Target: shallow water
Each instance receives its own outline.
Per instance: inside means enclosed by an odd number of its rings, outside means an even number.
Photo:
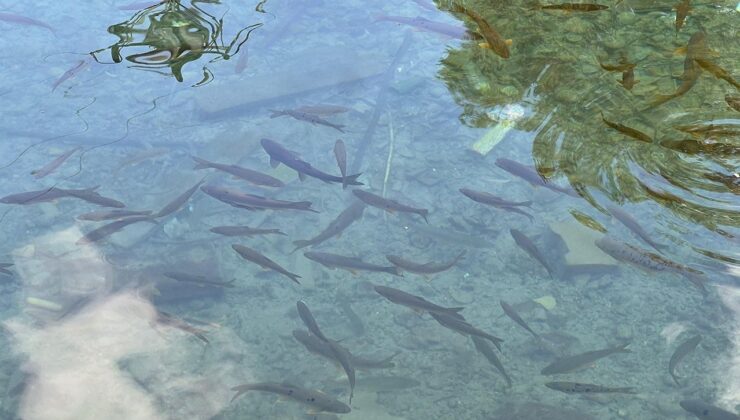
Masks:
[[[724,97],[737,97],[740,15],[732,1],[693,4],[679,31],[673,3],[632,0],[600,2],[609,9],[591,12],[542,10],[527,0],[492,6],[487,2],[412,1],[375,3],[271,0],[249,4],[228,0],[130,5],[121,2],[4,4],[0,18],[2,135],[0,228],[5,248],[0,255],[4,359],[0,371],[1,417],[31,419],[335,418],[360,419],[692,419],[678,403],[692,398],[737,414],[740,407],[740,177],[740,115]],[[503,339],[502,351],[493,350],[511,379],[511,386],[467,336],[440,325],[417,301],[403,305],[376,292],[374,285],[393,287],[445,307],[460,307],[469,325]],[[336,363],[306,350],[292,331],[307,329],[295,306],[298,299],[306,304],[336,357],[342,349],[386,367],[365,370],[357,359],[353,401],[346,374]],[[232,400],[234,386],[266,382],[317,390],[351,408],[351,413],[317,413],[316,401],[277,402],[276,393],[251,391]],[[296,250],[293,241],[314,238],[357,200],[355,188],[416,208],[416,214],[367,206],[317,244]],[[322,173],[301,181],[292,168],[271,165],[262,138],[273,140]],[[541,370],[562,357],[627,344],[627,349],[558,375],[541,375]],[[310,251],[352,256],[386,268],[384,272],[332,269],[303,255]],[[223,170],[196,168],[193,157],[263,172],[283,187],[258,186]],[[429,266],[452,263],[449,269],[436,273],[392,275],[387,254]],[[631,389],[634,393],[564,393],[544,386],[556,380]],[[119,201],[129,210],[150,211],[132,224],[82,214],[113,208]],[[338,138],[345,144],[348,175],[359,173],[362,186],[342,187],[341,174],[333,151]],[[508,59],[486,47],[477,15],[507,41]],[[223,225],[280,230],[249,236],[224,236],[210,230]],[[288,271],[287,276],[253,263],[234,244],[245,246]],[[673,352],[698,334],[702,340],[676,363],[677,384],[668,371]],[[464,196],[460,188],[523,204],[489,206]],[[623,73],[603,66],[632,63],[636,84],[629,90],[619,83]],[[263,209],[244,193],[290,202],[287,209]],[[691,53],[728,73],[724,80],[690,59]],[[530,333],[504,313],[500,301],[506,301],[534,333]],[[675,92],[694,75],[690,90],[661,104],[655,99]],[[703,31],[705,44],[679,52]],[[505,171],[504,158],[526,166]],[[397,17],[429,19],[405,24]],[[94,229],[117,222],[97,237]],[[239,191],[226,199],[222,187]]]

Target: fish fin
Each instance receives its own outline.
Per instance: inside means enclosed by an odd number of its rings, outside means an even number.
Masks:
[[[677,375],[674,374],[676,373],[671,372],[671,376],[674,381],[677,384],[675,385],[681,386],[681,385],[678,379]]]
[[[298,172],[298,176],[300,181],[305,181],[306,177],[307,176],[303,173],[301,172]]]
[[[365,185],[357,180],[357,178],[363,174],[360,173],[352,175],[349,175],[343,178],[343,185]]]
[[[279,161],[275,159],[271,156],[270,158],[270,162],[269,162],[271,167],[273,168],[277,168],[280,164],[280,162]]]
[[[420,214],[423,218],[427,224],[429,224],[428,217],[427,219],[428,214],[428,210],[423,210],[425,211],[420,212]]]

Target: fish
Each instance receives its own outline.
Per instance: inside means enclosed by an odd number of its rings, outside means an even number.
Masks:
[[[632,387],[609,387],[600,385],[574,382],[547,382],[545,384],[548,388],[566,393],[621,393],[634,394],[636,393]]]
[[[449,269],[459,262],[459,261],[464,255],[466,251],[461,251],[457,256],[448,262],[436,263],[433,261],[425,263],[417,263],[404,259],[401,257],[393,255],[386,255],[387,260],[400,269],[417,274],[433,274],[445,271]]]
[[[144,211],[126,210],[101,210],[87,213],[77,216],[77,220],[92,221],[104,221],[108,220],[121,219],[134,216],[145,216],[149,215],[153,212],[149,210]]]
[[[105,238],[115,233],[132,224],[147,221],[147,222],[156,223],[151,215],[147,215],[143,216],[134,216],[115,221],[95,229],[86,234],[76,242],[76,245],[85,245],[93,243]]]
[[[511,212],[521,214],[529,218],[532,223],[534,221],[533,217],[529,214],[517,208],[518,207],[531,207],[532,201],[515,202],[506,200],[483,191],[477,191],[465,188],[462,188],[458,190],[464,195],[474,201],[497,208],[499,208]]]
[[[700,342],[702,338],[699,334],[695,336],[690,338],[685,341],[678,346],[672,355],[669,362],[669,373],[673,379],[676,384],[680,386],[678,379],[678,377],[675,372],[676,366],[690,353],[694,351]]]
[[[344,142],[339,138],[335,143],[334,149],[334,153],[340,172],[342,176],[342,184],[344,190],[347,186],[346,178],[347,174],[347,161],[346,150]]]
[[[536,246],[532,240],[517,229],[510,229],[510,234],[518,246],[533,258],[539,262],[546,270],[551,278],[554,278],[553,273],[553,269],[550,264]]]
[[[276,228],[254,228],[247,226],[220,226],[209,229],[211,232],[230,237],[237,236],[249,236],[269,234],[276,234],[288,236],[288,235]]]
[[[181,194],[176,197],[162,208],[162,209],[152,217],[156,218],[161,218],[169,215],[178,211],[188,202],[191,197],[205,181],[205,177],[193,186]]]
[[[547,182],[540,176],[538,172],[533,169],[518,162],[504,158],[498,158],[495,162],[496,165],[502,169],[528,182],[533,186],[547,188],[553,191],[562,193],[576,198],[580,198],[577,192],[572,189],[560,187]]]
[[[176,281],[181,282],[192,283],[201,285],[218,287],[229,288],[234,288],[235,279],[226,282],[222,281],[208,279],[206,276],[189,273],[181,272],[164,272],[163,275],[167,277]]]
[[[289,116],[297,120],[308,122],[314,125],[318,124],[326,126],[333,128],[344,134],[343,125],[335,124],[328,121],[322,118],[315,114],[311,113],[303,112],[296,110],[272,110],[272,109],[268,111],[272,113],[269,118],[276,118],[282,116]]]
[[[200,189],[208,195],[234,207],[246,209],[251,211],[268,209],[277,210],[289,210],[287,209],[318,213],[319,212],[311,208],[312,203],[308,201],[295,202],[272,199],[261,196],[245,193],[234,189],[209,185],[204,185]]]
[[[66,71],[53,83],[52,88],[52,92],[54,92],[56,88],[66,81],[71,79],[75,77],[85,69],[88,67],[89,63],[87,60],[80,60],[78,63]]]
[[[726,95],[725,96],[725,100],[728,105],[733,109],[736,111],[740,112],[740,96],[728,94]]]
[[[635,81],[634,70],[630,69],[623,72],[622,74],[622,78],[617,80],[623,87],[629,91],[631,91],[634,86],[640,81]]]
[[[325,341],[308,332],[300,330],[294,330],[292,333],[294,338],[302,344],[310,352],[321,356],[332,361],[337,361],[336,356],[330,345]],[[373,360],[353,355],[349,353],[352,365],[358,369],[383,369],[396,367],[391,360],[396,356],[395,354],[387,358],[379,360]]]
[[[460,314],[446,312],[428,312],[440,325],[466,336],[475,336],[483,338],[489,341],[495,345],[500,352],[501,350],[501,344],[504,340],[498,337],[492,335],[473,326],[464,319]]]
[[[498,55],[505,59],[510,57],[510,52],[508,47],[511,43],[511,40],[506,40],[479,14],[473,10],[453,2],[451,7],[451,11],[464,14],[472,20],[478,28],[479,33],[485,41],[488,47]]]
[[[516,323],[534,336],[535,338],[540,339],[540,337],[537,333],[532,330],[511,305],[502,300],[501,299],[500,304],[505,314]]]
[[[725,69],[714,63],[704,58],[696,57],[695,61],[702,69],[707,71],[717,78],[723,80],[727,82],[737,89],[740,89],[740,83],[734,79],[730,73]]]
[[[335,360],[338,361],[347,376],[350,387],[349,404],[351,404],[354,392],[356,381],[356,375],[352,357],[348,350],[342,346],[336,341],[328,340],[327,343],[335,356]]]
[[[206,330],[194,327],[183,320],[176,317],[164,311],[156,310],[156,323],[166,325],[190,333],[202,341],[206,344],[209,344],[209,340],[205,336]]]
[[[421,16],[413,17],[377,15],[374,21],[384,21],[393,22],[413,27],[422,31],[437,33],[454,39],[466,40],[473,39],[474,35],[469,32],[465,27],[440,22],[432,21]]]
[[[393,266],[380,266],[364,262],[361,258],[344,256],[336,254],[321,252],[315,252],[309,251],[302,254],[307,258],[317,262],[328,268],[342,268],[354,273],[358,270],[380,272],[384,272],[398,276],[402,276],[397,267]]]
[[[23,25],[40,27],[49,30],[52,34],[56,35],[55,30],[53,27],[46,23],[32,18],[15,14],[9,13],[0,12],[0,21],[11,23],[15,23]]]
[[[463,307],[443,307],[430,302],[423,298],[403,291],[395,288],[377,285],[373,287],[377,293],[393,303],[407,307],[419,312],[456,314],[464,309]]]
[[[65,189],[53,187],[42,190],[13,194],[0,198],[0,203],[9,204],[27,205],[55,201],[62,198],[67,198],[74,197],[90,203],[105,207],[124,208],[125,204],[116,200],[102,196],[95,191],[100,187],[98,186],[82,189]]]
[[[43,167],[37,170],[32,171],[31,173],[36,179],[40,179],[48,175],[54,171],[63,163],[74,153],[79,149],[79,146],[66,152],[59,156],[49,163]]]
[[[740,420],[740,416],[720,408],[706,403],[697,399],[687,399],[679,402],[680,406],[685,410],[694,415],[699,419],[704,420]]]
[[[321,232],[316,236],[310,239],[304,240],[297,240],[293,242],[296,248],[291,252],[294,252],[305,247],[310,246],[317,245],[335,236],[340,236],[345,229],[362,217],[366,204],[358,200],[354,200],[352,204],[344,210]]]
[[[511,379],[505,370],[500,360],[495,353],[488,344],[486,340],[478,336],[471,336],[471,338],[477,351],[483,355],[502,375],[506,381],[508,387],[512,387],[512,381]]]
[[[312,334],[324,342],[328,342],[329,340],[321,331],[316,321],[307,305],[302,301],[298,300],[296,304],[299,316],[310,332]]]
[[[302,388],[286,382],[281,383],[268,382],[243,384],[230,388],[237,393],[232,397],[231,402],[245,393],[251,391],[259,391],[277,394],[294,400],[307,405],[313,409],[312,414],[325,413],[349,413],[352,409],[347,405],[320,391]]]
[[[262,267],[279,273],[289,278],[296,283],[300,285],[299,279],[301,276],[288,271],[267,257],[255,250],[239,244],[233,244],[232,247],[243,259],[254,263]]]
[[[15,264],[11,263],[0,263],[0,273],[3,274],[10,276],[11,276],[14,274],[9,270],[7,268],[12,266]]]
[[[683,25],[688,14],[691,9],[690,2],[689,0],[684,0],[674,5],[674,10],[676,10],[676,14],[675,27],[676,33],[678,33]]]
[[[363,190],[353,189],[352,191],[355,196],[366,204],[386,211],[392,213],[395,211],[411,213],[420,215],[427,223],[429,223],[427,218],[429,210],[421,208],[415,208],[401,203],[395,200],[387,199],[375,194]]]
[[[652,253],[629,244],[605,236],[598,239],[594,242],[597,247],[615,259],[624,262],[652,271],[664,271],[676,273],[683,276],[704,293],[706,293],[705,280],[702,272],[681,264],[669,260],[657,254]]]
[[[606,208],[612,216],[626,227],[646,243],[652,247],[657,251],[662,253],[662,251],[666,246],[657,243],[651,239],[649,235],[629,213],[618,207],[607,204]]]
[[[677,97],[681,96],[689,91],[697,81],[702,71],[701,67],[695,59],[706,53],[705,34],[702,32],[697,32],[691,36],[688,42],[686,57],[684,61],[684,69],[681,78],[681,83],[674,93],[667,95],[659,95],[650,103],[650,107],[655,107]]]
[[[609,127],[627,136],[643,142],[652,143],[653,139],[646,134],[638,130],[619,123],[612,122],[606,119],[602,112],[601,116],[604,123]]]
[[[347,112],[352,109],[345,107],[336,105],[322,104],[317,105],[308,105],[299,107],[294,110],[305,113],[323,116],[334,115]]]
[[[626,348],[631,343],[627,342],[616,346],[565,357],[557,360],[541,370],[541,375],[550,375],[568,373],[591,364],[600,359],[616,353],[629,353],[632,351]]]
[[[212,162],[196,157],[192,157],[197,164],[194,169],[198,169],[213,168],[230,174],[237,178],[244,180],[258,186],[266,186],[279,188],[284,186],[285,184],[278,179],[266,174],[236,165],[223,164]]]
[[[563,4],[558,4],[542,5],[536,6],[535,9],[552,10],[559,10],[571,12],[572,11],[585,12],[589,12],[607,10],[609,7],[605,5],[594,4],[590,3],[561,3]]]
[[[322,172],[298,157],[297,153],[287,150],[281,145],[269,139],[262,139],[260,143],[269,156],[270,160],[270,164],[274,169],[281,163],[298,172],[299,180],[304,180],[306,176],[312,177],[327,182],[341,183],[348,185],[365,185],[356,179],[362,174],[350,175],[339,177]]]

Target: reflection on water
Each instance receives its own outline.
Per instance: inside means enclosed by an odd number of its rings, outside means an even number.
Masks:
[[[2,418],[301,418],[620,419],[735,419],[740,408],[740,259],[738,71],[740,13],[731,2],[661,4],[639,0],[566,3],[413,1],[361,4],[320,1],[173,1],[133,3],[18,6],[1,14],[3,71],[0,100],[4,110],[0,226],[5,239],[0,264],[4,356],[0,376]]]

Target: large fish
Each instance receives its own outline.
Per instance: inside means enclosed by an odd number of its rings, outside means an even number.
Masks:
[[[197,190],[205,181],[205,178],[204,178],[187,190],[176,197],[162,208],[159,212],[154,215],[155,218],[159,218],[167,216],[179,210],[188,202],[191,197]]]
[[[452,2],[451,11],[464,14],[472,20],[478,28],[479,33],[485,41],[487,45],[487,47],[503,58],[509,58],[510,54],[508,47],[511,43],[511,40],[506,40],[478,13],[471,9]]]
[[[313,409],[312,414],[316,414],[324,412],[329,413],[348,413],[352,410],[349,406],[320,391],[301,388],[286,382],[282,383],[277,383],[266,382],[262,383],[243,384],[232,388],[236,393],[231,400],[233,402],[237,398],[247,392],[252,391],[259,391],[273,393],[286,397],[307,405]]]
[[[492,364],[504,377],[506,381],[508,386],[511,387],[512,383],[511,379],[505,370],[500,360],[492,349],[488,344],[486,340],[481,337],[472,335],[471,338],[473,342],[476,349]]]
[[[363,202],[355,200],[351,205],[340,213],[323,231],[313,238],[305,240],[297,240],[292,243],[297,247],[292,252],[302,248],[319,244],[335,236],[341,235],[344,230],[357,220],[361,218],[365,208],[365,204]]]
[[[333,149],[336,161],[339,169],[343,180],[342,184],[344,190],[347,185],[346,179],[347,173],[347,163],[346,148],[344,142],[340,139],[335,142],[334,150]]]
[[[297,303],[297,308],[299,316],[310,332],[324,342],[328,342],[329,340],[321,331],[316,321],[307,305],[303,302],[299,300]]]
[[[417,214],[423,217],[428,224],[427,214],[430,212],[426,209],[412,207],[391,199],[387,199],[375,194],[362,190],[354,189],[353,194],[366,204],[386,211],[391,213],[395,211]]]
[[[255,250],[239,244],[233,244],[232,248],[244,259],[254,263],[266,269],[275,271],[289,278],[298,284],[301,283],[297,280],[302,277],[288,271],[267,257]]]
[[[669,362],[669,373],[673,379],[676,384],[679,385],[678,377],[675,372],[676,367],[689,353],[693,352],[698,345],[702,338],[699,334],[696,336],[692,337],[680,344],[673,353]]]
[[[628,342],[617,346],[599,350],[591,351],[559,359],[542,369],[541,374],[544,375],[550,375],[568,373],[591,364],[600,359],[616,353],[628,353],[632,351],[626,348],[630,343]]]
[[[464,195],[474,201],[510,212],[521,214],[529,218],[532,223],[534,221],[533,217],[529,214],[517,208],[521,206],[530,207],[532,203],[531,201],[515,202],[506,200],[486,192],[473,190],[465,188],[458,189]]]
[[[308,351],[338,363],[337,357],[331,345],[325,341],[308,332],[301,330],[293,330],[293,337],[302,344]],[[392,368],[396,365],[392,361],[395,355],[379,360],[374,360],[350,354],[352,364],[355,368],[362,369],[377,369]]]
[[[321,264],[328,268],[339,268],[347,270],[353,273],[358,270],[365,271],[384,272],[398,276],[403,276],[399,272],[397,267],[393,266],[381,266],[365,262],[359,258],[344,256],[336,254],[321,252],[313,252],[309,251],[304,253],[305,257]]]
[[[270,110],[272,113],[269,118],[276,118],[282,116],[289,116],[297,120],[308,122],[314,125],[318,124],[330,127],[344,133],[342,128],[345,126],[341,125],[332,123],[322,118],[315,114],[311,113],[303,112],[296,110]]]
[[[651,102],[650,106],[653,107],[660,105],[670,100],[680,96],[688,92],[694,85],[697,81],[702,70],[701,66],[695,61],[706,53],[707,49],[705,42],[705,34],[702,32],[697,32],[691,36],[687,46],[687,53],[684,62],[684,69],[681,78],[681,83],[674,93],[667,95],[659,95],[656,99]]]
[[[510,234],[518,246],[533,258],[539,262],[546,270],[551,278],[554,278],[553,274],[553,270],[550,264],[531,239],[525,235],[520,231],[516,229],[510,229]]]
[[[219,226],[209,229],[211,232],[230,237],[239,236],[249,236],[271,234],[287,235],[278,229],[274,228],[254,228],[247,226]]]
[[[533,335],[535,338],[540,339],[539,335],[530,328],[527,323],[526,323],[512,306],[502,300],[501,299],[500,304],[506,315],[516,323]]]
[[[529,182],[532,186],[548,188],[550,190],[566,194],[576,198],[580,198],[577,192],[569,188],[560,187],[547,182],[533,169],[515,161],[504,158],[499,158],[494,162],[497,166],[506,171]]]
[[[200,169],[211,168],[216,169],[234,176],[235,177],[249,182],[255,185],[275,187],[283,187],[284,183],[278,179],[266,174],[236,165],[223,164],[209,161],[196,157],[192,157],[197,164],[193,169]]]
[[[207,331],[193,326],[181,319],[175,316],[163,311],[156,310],[156,323],[172,327],[191,334],[208,345],[209,341],[205,335]]]
[[[134,216],[115,221],[95,229],[86,234],[75,243],[78,245],[84,245],[93,243],[105,238],[115,233],[132,224],[147,221],[147,222],[156,223],[151,216],[147,215],[143,216]]]
[[[42,190],[13,194],[0,198],[0,203],[10,204],[27,205],[55,201],[62,198],[77,198],[87,202],[105,207],[123,208],[125,205],[119,201],[110,198],[104,197],[95,191],[99,186],[83,189],[65,189],[53,187]]]
[[[234,189],[209,185],[201,186],[201,190],[208,195],[218,200],[235,207],[250,210],[262,210],[266,209],[281,210],[287,210],[287,209],[313,212],[317,213],[319,212],[311,208],[312,203],[307,201],[295,202],[272,199],[261,196],[246,193]]]
[[[456,314],[465,308],[462,307],[453,307],[449,308],[440,306],[428,301],[422,297],[410,294],[401,290],[385,286],[381,286],[374,286],[375,291],[393,303],[405,306],[419,312],[440,313],[445,313]]]
[[[631,215],[621,208],[611,205],[607,205],[606,207],[610,214],[641,239],[659,252],[661,252],[665,245],[661,245],[652,240],[648,234]]]
[[[428,312],[440,325],[466,336],[477,336],[488,340],[496,346],[499,351],[501,351],[501,344],[504,340],[498,337],[492,335],[475,327],[465,320],[460,314],[446,312]]]
[[[583,383],[569,382],[549,382],[545,384],[548,388],[566,393],[621,393],[634,394],[635,392],[633,388],[629,387],[609,387],[600,385]]]
[[[43,167],[37,170],[32,171],[31,174],[37,179],[42,178],[50,174],[58,168],[63,163],[73,154],[80,148],[76,147],[62,154]]]
[[[464,255],[466,251],[461,251],[457,256],[448,262],[436,263],[434,261],[425,263],[416,263],[402,258],[402,257],[391,255],[386,255],[387,260],[400,269],[417,274],[433,274],[445,271],[454,266]]]
[[[706,289],[704,284],[706,280],[703,276],[702,272],[681,264],[672,261],[661,256],[623,242],[605,236],[595,241],[595,245],[604,252],[617,260],[631,264],[650,271],[665,271],[680,274],[691,282],[703,292],[706,293]]]
[[[696,399],[688,399],[680,401],[680,406],[685,410],[691,413],[699,419],[702,420],[740,420],[740,416],[731,412],[725,410]]]
[[[281,163],[298,172],[299,179],[304,180],[306,176],[312,177],[327,182],[340,183],[344,185],[364,185],[356,180],[361,174],[350,175],[338,177],[323,172],[315,168],[310,164],[300,159],[296,153],[286,149],[281,145],[276,142],[269,139],[262,139],[260,143],[269,156],[270,160],[270,164],[273,168],[277,167]]]

